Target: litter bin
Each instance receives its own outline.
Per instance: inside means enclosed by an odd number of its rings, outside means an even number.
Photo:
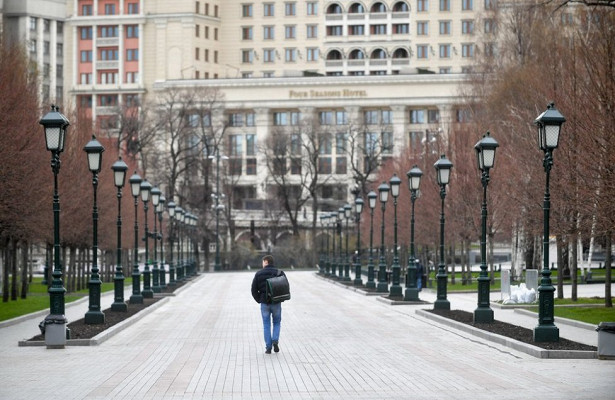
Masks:
[[[598,357],[601,359],[615,359],[615,322],[600,322],[596,331],[598,331]]]

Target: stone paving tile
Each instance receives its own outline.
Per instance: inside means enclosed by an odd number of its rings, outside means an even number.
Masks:
[[[288,271],[294,298],[284,303],[280,353],[265,355],[259,308],[249,294],[253,273],[228,273],[204,274],[169,302],[98,346],[49,350],[42,347],[17,347],[17,343],[0,339],[0,399],[280,399],[430,399],[439,398],[464,399],[526,399],[538,396],[542,399],[612,399],[615,361],[595,360],[541,360],[501,346],[482,342],[474,337],[413,314],[417,306],[392,306],[332,284],[315,276],[313,272]],[[0,336],[14,337],[24,326],[0,328]]]

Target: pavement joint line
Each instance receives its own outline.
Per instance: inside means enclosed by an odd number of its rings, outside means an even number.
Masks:
[[[428,319],[436,321],[447,326],[455,328],[462,331],[492,342],[509,347],[537,358],[550,359],[597,359],[597,351],[560,350],[552,350],[544,349],[503,336],[479,329],[472,326],[449,319],[432,313],[428,311],[418,309],[415,313]]]

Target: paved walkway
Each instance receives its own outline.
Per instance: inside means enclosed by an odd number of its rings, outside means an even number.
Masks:
[[[320,278],[312,272],[288,272],[293,296],[291,301],[284,303],[280,354],[264,355],[260,313],[249,292],[253,273],[227,273],[203,274],[177,295],[155,310],[98,346],[68,346],[64,349],[52,350],[41,347],[18,347],[16,343],[37,333],[41,316],[0,329],[0,399],[386,399],[530,399],[613,399],[615,361],[597,360],[563,360],[539,359],[503,346],[490,343],[415,314],[415,310],[432,305],[388,305],[371,296],[364,296]],[[475,308],[476,300],[470,295],[450,294],[449,299],[454,310],[465,303]],[[421,298],[428,301],[435,299],[435,294],[423,290]],[[494,310],[498,319],[501,313],[516,315],[512,310]],[[112,303],[111,297],[102,301],[103,309]],[[86,303],[74,307],[82,307],[81,317],[87,308]],[[587,338],[598,333],[585,330]]]

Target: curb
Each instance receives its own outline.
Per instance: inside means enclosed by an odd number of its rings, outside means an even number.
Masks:
[[[416,314],[439,323],[473,335],[485,340],[502,345],[527,354],[537,358],[548,359],[597,359],[597,351],[556,350],[551,350],[545,349],[489,332],[458,322],[434,314],[424,310],[415,310]]]

